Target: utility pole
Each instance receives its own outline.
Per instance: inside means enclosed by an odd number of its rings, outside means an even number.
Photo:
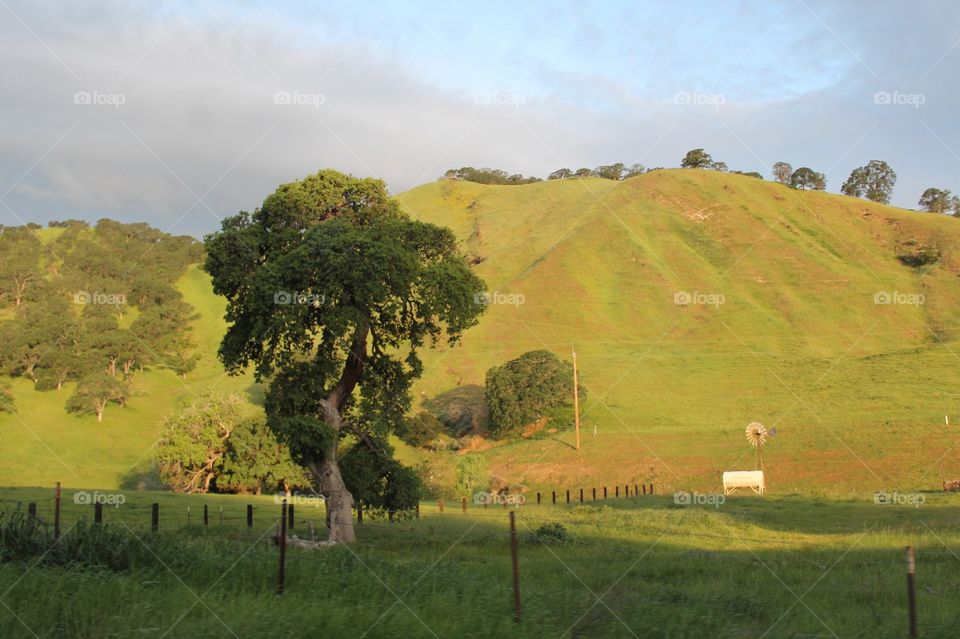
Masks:
[[[576,444],[576,450],[580,451],[580,427],[579,404],[579,398],[577,372],[576,350],[572,348],[573,372],[573,388],[574,398],[575,420]]]

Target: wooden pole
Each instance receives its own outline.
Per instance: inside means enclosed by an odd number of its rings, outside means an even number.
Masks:
[[[157,532],[159,527],[159,503],[154,502],[151,506],[151,528],[152,532]]]
[[[247,506],[246,518],[247,520],[247,527],[252,529],[253,525],[253,505],[249,504]]]
[[[906,547],[907,573],[907,580],[910,632],[910,637],[917,637],[917,620],[916,609],[915,586],[915,575],[916,567],[914,551],[911,545]]]
[[[512,574],[515,616],[515,621],[519,622],[521,618],[521,606],[519,584],[518,545],[516,530],[515,515],[515,511],[511,510],[509,514],[510,526],[511,560],[512,558]]]
[[[556,491],[552,491],[552,504],[556,505]]]
[[[283,594],[285,583],[285,564],[286,542],[286,526],[288,514],[288,506],[285,498],[282,502],[280,525],[280,532],[278,541],[280,550],[279,563],[279,571],[278,575],[277,594],[279,595]]]
[[[287,527],[292,530],[294,528],[295,518],[294,508],[294,504],[288,504],[287,510],[288,518]]]
[[[566,503],[569,504],[570,502],[570,491],[568,488],[566,491]]]
[[[34,502],[29,502],[27,510],[29,516],[35,518],[37,517],[37,504]]]
[[[580,488],[579,491],[579,501],[582,503],[584,500],[584,495],[583,488]]]
[[[94,523],[98,524],[102,524],[102,505],[99,501],[94,503]]]
[[[576,450],[580,451],[580,427],[578,383],[576,354],[575,349],[572,350],[573,372],[573,392],[574,398],[575,420],[576,446]]]
[[[466,497],[462,497],[462,510],[463,514],[467,514],[467,499]]]
[[[203,524],[206,528],[207,527],[209,523],[208,510],[208,505],[204,503],[203,508]]]
[[[56,481],[55,500],[54,523],[54,534],[55,540],[58,540],[60,536],[60,524],[61,502],[61,483]]]

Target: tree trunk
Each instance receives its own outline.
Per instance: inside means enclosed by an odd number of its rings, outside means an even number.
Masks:
[[[326,525],[329,532],[328,541],[332,542],[351,543],[355,541],[352,512],[354,501],[351,493],[347,490],[336,462],[336,443],[322,461],[309,463],[309,467],[320,483],[320,489],[325,498],[326,506]]]

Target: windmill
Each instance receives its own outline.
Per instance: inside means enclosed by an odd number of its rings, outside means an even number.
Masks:
[[[745,428],[745,435],[748,442],[756,448],[757,461],[756,462],[757,470],[763,470],[762,459],[762,448],[766,441],[768,435],[772,436],[776,435],[776,428],[768,430],[764,425],[759,422],[752,422]]]

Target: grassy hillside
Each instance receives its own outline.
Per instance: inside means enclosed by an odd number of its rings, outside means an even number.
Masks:
[[[252,384],[252,377],[228,378],[215,355],[224,329],[223,316],[224,300],[213,295],[208,276],[195,265],[176,284],[186,301],[195,308],[200,317],[194,323],[193,336],[203,357],[197,367],[185,380],[168,370],[147,370],[135,379],[135,393],[124,409],[114,406],[108,408],[103,423],[97,423],[95,416],[78,417],[65,413],[64,404],[73,391],[74,382],[69,383],[60,391],[35,392],[29,380],[21,378],[12,380],[18,412],[12,415],[0,413],[0,437],[4,443],[0,453],[0,485],[27,486],[50,486],[57,480],[70,487],[134,487],[155,484],[150,464],[152,457],[151,448],[160,433],[160,419],[175,409],[179,402],[212,388],[221,391],[247,392]]]
[[[583,407],[584,445],[577,454],[569,428],[524,441],[480,446],[494,474],[510,484],[555,488],[656,482],[661,489],[716,489],[723,470],[753,468],[753,453],[742,432],[755,419],[779,431],[764,450],[771,490],[838,493],[939,487],[941,479],[960,477],[960,434],[943,420],[960,421],[954,371],[960,363],[959,221],[822,193],[803,192],[748,177],[696,170],[669,170],[618,182],[596,179],[555,181],[521,186],[490,186],[442,180],[400,195],[403,206],[417,218],[454,228],[493,293],[514,304],[493,304],[459,347],[426,353],[426,375],[414,390],[418,403],[437,408],[453,395],[478,396],[487,369],[529,350],[547,348],[566,358],[575,345],[588,398]],[[199,314],[192,333],[204,358],[185,381],[168,370],[150,370],[136,378],[137,392],[126,409],[110,406],[103,423],[66,414],[63,405],[73,388],[38,393],[23,378],[14,381],[18,415],[0,415],[0,485],[49,485],[58,480],[76,488],[151,485],[149,461],[161,418],[185,398],[210,388],[239,391],[259,399],[250,377],[226,378],[215,354],[223,329],[223,301],[212,294],[208,277],[194,266],[178,281],[178,289]],[[435,456],[449,475],[456,453],[422,453],[400,446],[400,457],[409,464]],[[882,292],[924,296],[922,304],[874,304],[874,296]],[[936,263],[917,267],[905,264],[926,250],[940,253]],[[674,303],[685,292],[694,304]]]
[[[486,369],[529,350],[547,348],[567,357],[574,345],[590,397],[584,405],[585,444],[579,454],[572,449],[572,432],[486,450],[494,473],[516,483],[583,486],[655,480],[669,487],[717,487],[722,470],[753,468],[753,453],[742,434],[747,423],[756,419],[779,430],[764,451],[772,489],[844,491],[938,486],[942,477],[960,477],[960,455],[951,452],[960,435],[943,422],[959,408],[953,374],[958,364],[960,222],[955,219],[913,212],[830,194],[800,191],[748,177],[697,170],[669,170],[618,182],[596,179],[568,180],[521,186],[487,186],[447,180],[423,186],[399,196],[405,208],[416,218],[451,227],[479,262],[477,270],[504,300],[522,304],[492,304],[478,327],[467,333],[462,346],[433,355],[417,392],[420,400],[432,400],[455,387],[482,383]],[[936,264],[914,267],[904,263],[922,253],[940,252]],[[900,301],[921,303],[876,304],[875,296],[886,292]],[[685,292],[694,304],[676,304]]]

